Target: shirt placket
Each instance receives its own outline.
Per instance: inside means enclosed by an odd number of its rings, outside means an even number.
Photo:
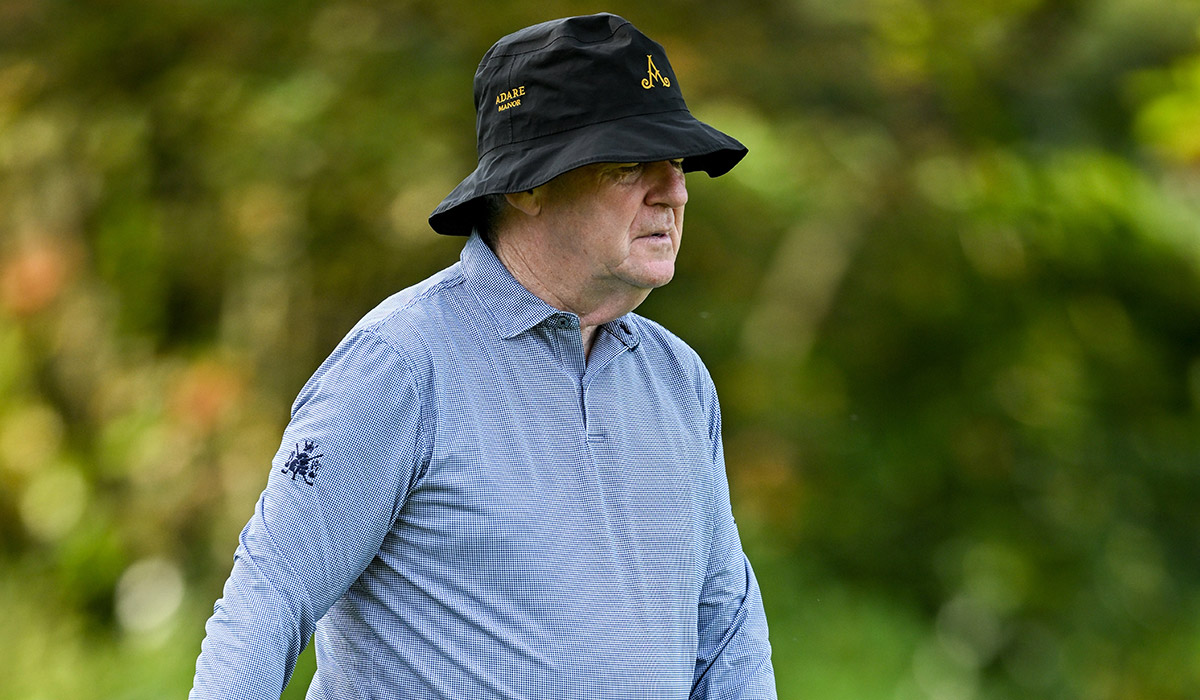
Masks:
[[[598,328],[594,346],[581,381],[581,401],[587,441],[591,444],[607,442],[609,438],[604,419],[607,411],[617,410],[612,404],[611,398],[598,389],[592,389],[596,384],[595,380],[602,375],[621,354],[631,349],[632,332],[624,321]]]
[[[549,317],[545,322],[551,329],[559,361],[575,378],[586,442],[591,443],[605,442],[609,437],[603,425],[603,410],[611,410],[611,406],[606,406],[605,397],[590,391],[593,380],[606,370],[615,359],[634,345],[633,334],[626,322],[622,321],[597,328],[593,346],[590,356],[585,356],[578,317],[572,313],[560,312]]]

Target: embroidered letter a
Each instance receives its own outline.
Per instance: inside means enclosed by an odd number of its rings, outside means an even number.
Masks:
[[[652,55],[647,55],[648,64],[647,77],[641,80],[641,84],[644,89],[651,89],[656,81],[664,87],[670,87],[671,82],[668,78],[662,75],[653,62]]]

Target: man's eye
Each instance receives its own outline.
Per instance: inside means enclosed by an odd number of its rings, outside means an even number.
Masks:
[[[619,167],[619,171],[623,174],[635,174],[641,171],[643,167],[643,163],[631,163],[629,164],[624,164]]]

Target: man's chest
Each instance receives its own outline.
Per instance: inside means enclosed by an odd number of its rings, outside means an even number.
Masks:
[[[485,587],[501,581],[551,597],[562,591],[561,605],[579,602],[581,580],[597,597],[618,600],[628,596],[647,610],[698,596],[707,555],[710,509],[717,477],[707,415],[696,394],[667,383],[650,381],[636,372],[609,372],[582,382],[562,373],[548,373],[535,382],[514,382],[499,391],[482,390],[450,398],[440,408],[430,464],[404,505],[394,535],[410,555],[432,559],[449,556],[462,575]]]

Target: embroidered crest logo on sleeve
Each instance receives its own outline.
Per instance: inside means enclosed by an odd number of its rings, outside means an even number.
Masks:
[[[320,464],[320,459],[324,454],[315,454],[318,447],[317,443],[307,439],[297,444],[288,457],[281,472],[285,474],[291,473],[293,482],[298,476],[309,486],[313,486]]]

